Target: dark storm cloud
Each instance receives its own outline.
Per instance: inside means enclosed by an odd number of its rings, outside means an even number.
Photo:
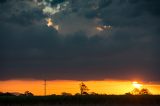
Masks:
[[[140,11],[146,11],[152,14],[153,15],[158,15],[159,17],[160,13],[160,9],[159,4],[160,6],[160,1],[156,0],[155,1],[149,0],[140,0],[142,1],[136,0],[130,0],[131,3],[139,3],[139,7],[138,7]]]
[[[83,30],[79,31],[63,36],[53,29],[46,26],[43,20],[45,16],[42,15],[41,10],[30,1],[20,1],[16,2],[11,1],[7,1],[1,5],[0,24],[0,63],[0,68],[1,72],[0,76],[0,80],[17,79],[51,79],[62,79],[85,80],[110,79],[129,79],[140,78],[146,80],[159,80],[159,68],[159,56],[160,50],[158,49],[160,45],[159,42],[160,25],[159,27],[159,0],[150,1],[152,0],[92,0],[88,1],[76,0],[70,1],[71,9],[66,14],[61,14],[64,20],[70,20],[69,23],[76,22],[80,24],[86,23],[89,30],[90,23],[86,22],[98,17],[98,18],[102,19],[102,24],[107,25],[112,25],[114,30],[90,36]],[[61,22],[64,26],[67,23]],[[83,17],[83,20],[82,20],[78,17]],[[19,7],[23,4],[23,8]],[[72,26],[67,24],[69,28]],[[69,19],[67,17],[70,15]]]
[[[0,10],[1,14],[0,21],[2,24],[18,24],[25,25],[25,24],[27,25],[32,24],[38,20],[38,21],[42,19],[43,19],[44,16],[43,15],[37,6],[36,8],[35,5],[32,5],[30,0],[26,1],[22,1],[20,2],[17,0],[12,0],[14,1],[9,1],[4,4],[0,6]]]
[[[66,0],[55,0],[51,1],[51,4],[54,5],[64,2]]]
[[[1,0],[0,3],[4,3],[8,0]]]

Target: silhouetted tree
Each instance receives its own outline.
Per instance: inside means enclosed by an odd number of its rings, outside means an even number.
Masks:
[[[62,95],[65,96],[71,96],[72,94],[71,93],[63,92],[62,91]]]
[[[90,95],[98,95],[98,93],[92,92],[91,91]]]
[[[134,88],[131,92],[124,94],[127,95],[151,95],[150,91],[146,88],[144,88],[140,90],[138,88]]]
[[[3,92],[0,92],[0,96],[3,95]]]
[[[80,89],[81,95],[87,95],[89,90],[87,86],[82,82],[80,85]]]
[[[138,88],[134,88],[131,92],[132,95],[139,95],[140,91]]]
[[[56,94],[52,94],[49,96],[56,96]]]
[[[30,91],[25,91],[24,94],[24,96],[34,96],[33,93],[29,92]]]
[[[7,92],[6,93],[0,92],[0,96],[16,96],[14,94]]]
[[[134,94],[131,94],[129,91],[128,93],[126,93],[124,94],[129,96],[132,95]]]
[[[75,96],[82,95],[80,93],[76,93]]]
[[[144,88],[140,90],[139,94],[142,95],[150,95],[151,94],[149,90],[146,88]]]

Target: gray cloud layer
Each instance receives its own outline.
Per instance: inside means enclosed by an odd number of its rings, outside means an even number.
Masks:
[[[67,10],[55,15],[55,20],[66,29],[62,35],[55,30],[46,26],[44,19],[46,16],[42,14],[42,9],[31,0],[7,0],[2,0],[0,6],[0,69],[1,73],[0,76],[0,80],[17,79],[47,79],[51,80],[56,79],[90,80],[105,79],[130,79],[139,78],[143,80],[147,80],[160,81],[159,75],[160,73],[160,60],[159,56],[160,52],[159,48],[160,44],[159,41],[160,27],[159,23],[160,15],[160,1],[156,0],[88,0],[90,1],[82,0],[70,0],[70,9]],[[112,25],[113,29],[110,31],[105,31],[101,33],[91,33],[90,28],[93,27],[96,18],[100,18],[102,21],[98,24],[107,25]],[[52,4],[56,5],[57,1]]]

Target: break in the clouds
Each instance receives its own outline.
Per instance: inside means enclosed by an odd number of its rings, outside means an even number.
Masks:
[[[86,80],[119,79],[124,79],[128,80],[137,79],[145,80],[160,81],[159,75],[160,73],[160,60],[159,56],[160,52],[159,48],[160,44],[159,41],[160,27],[159,23],[160,15],[160,2],[157,0],[44,0],[1,0],[0,3],[0,70],[0,80],[19,79],[46,79],[50,80],[59,79]],[[52,24],[59,25],[59,30],[57,30],[53,27],[47,27],[46,18],[52,19]],[[55,8],[56,12],[52,13]],[[67,6],[63,4],[67,2]],[[111,28],[107,29],[109,25]]]

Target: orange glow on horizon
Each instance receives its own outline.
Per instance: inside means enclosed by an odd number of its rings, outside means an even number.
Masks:
[[[114,94],[119,95],[124,94],[131,91],[136,87],[139,87],[139,85],[133,86],[133,84],[139,84],[137,81],[137,83],[130,81],[109,80],[108,80],[103,80],[105,81],[83,81],[87,86],[90,90],[89,89],[89,93],[94,92],[100,94]],[[0,92],[17,92],[24,93],[25,91],[29,91],[36,95],[44,95],[44,81],[36,80],[28,80],[30,81],[24,80],[11,80],[7,81],[0,81]],[[47,95],[54,94],[60,94],[63,92],[71,93],[73,94],[80,93],[79,86],[79,85],[81,82],[82,81],[64,80],[55,80],[51,81],[47,81]],[[160,94],[160,84],[143,84],[143,87],[148,89],[150,90],[152,94]]]

